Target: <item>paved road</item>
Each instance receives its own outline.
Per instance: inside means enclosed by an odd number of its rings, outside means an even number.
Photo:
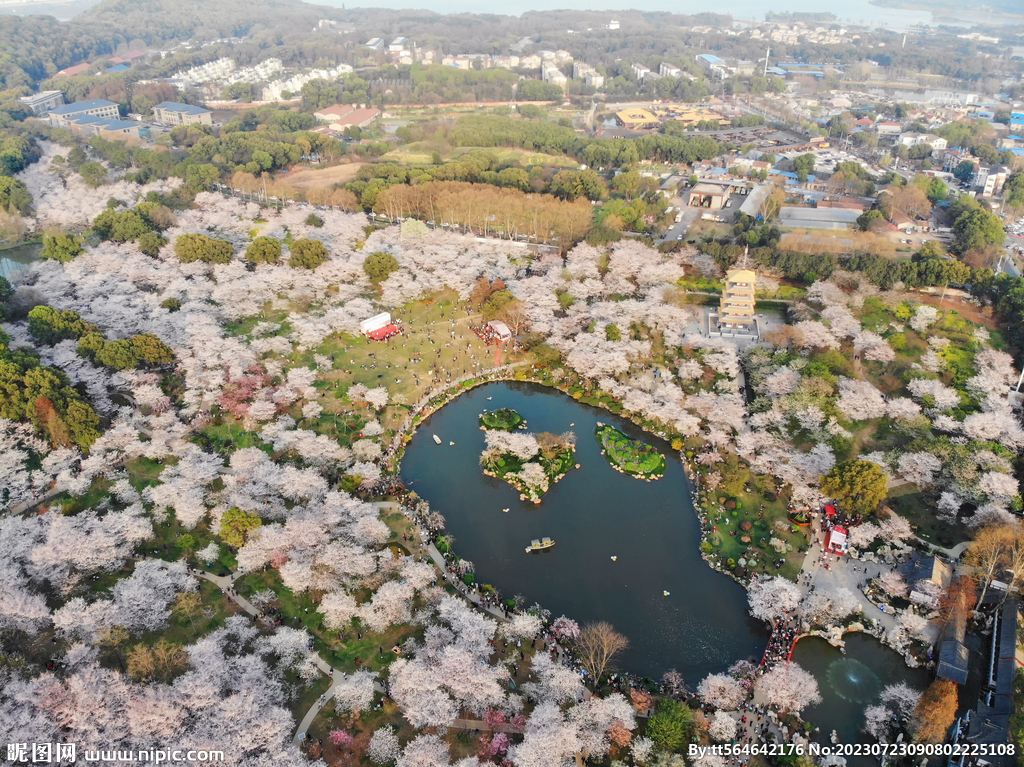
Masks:
[[[679,198],[672,198],[672,202],[683,214],[682,220],[678,223],[673,223],[667,230],[658,243],[678,241],[681,234],[684,240],[686,233],[696,220],[700,211],[696,208],[689,208],[685,207],[685,202]]]

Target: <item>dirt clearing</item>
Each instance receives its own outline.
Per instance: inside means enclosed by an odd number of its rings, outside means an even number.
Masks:
[[[351,163],[319,169],[307,168],[290,172],[280,179],[292,186],[302,189],[312,189],[329,188],[338,183],[347,183],[354,180],[359,170],[365,163]]]

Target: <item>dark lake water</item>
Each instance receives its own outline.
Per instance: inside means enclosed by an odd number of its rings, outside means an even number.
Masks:
[[[446,518],[458,555],[475,563],[477,581],[494,585],[506,598],[521,593],[530,605],[537,601],[556,616],[564,614],[582,623],[606,619],[630,639],[631,645],[620,661],[619,667],[656,678],[672,667],[681,672],[692,689],[708,673],[722,671],[738,659],[759,660],[767,641],[767,627],[748,616],[745,590],[731,579],[709,568],[699,555],[700,525],[692,507],[687,477],[676,454],[665,443],[606,411],[582,405],[555,390],[531,384],[493,383],[464,394],[423,423],[409,445],[401,468],[404,481]],[[511,406],[527,419],[529,432],[573,430],[577,436],[576,460],[582,468],[572,470],[536,504],[520,501],[518,492],[504,481],[483,475],[478,462],[485,440],[477,422],[480,412]],[[664,478],[646,483],[614,471],[601,455],[593,432],[598,421],[613,424],[628,434],[658,446],[669,460]],[[530,555],[523,551],[532,539],[545,536],[555,539],[555,548]],[[440,446],[432,442],[433,433],[444,441]]]
[[[31,263],[39,259],[39,254],[42,248],[41,243],[31,243],[0,250],[0,276],[10,280],[14,276],[22,272],[27,271]]]
[[[823,703],[804,710],[803,717],[821,729],[815,739],[827,745],[833,729],[837,732],[839,743],[868,743],[871,737],[861,731],[864,709],[878,702],[881,690],[888,685],[903,682],[918,690],[924,690],[928,683],[930,674],[927,670],[908,668],[901,655],[867,634],[847,633],[844,637],[846,654],[819,637],[807,637],[798,642],[792,658],[817,678]],[[877,764],[868,757],[851,757],[849,761],[851,766]]]

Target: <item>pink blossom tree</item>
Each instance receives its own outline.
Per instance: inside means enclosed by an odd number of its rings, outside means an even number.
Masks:
[[[779,709],[783,714],[798,713],[805,707],[819,703],[821,698],[815,677],[797,664],[791,661],[776,666],[757,682],[756,689],[772,707]]]

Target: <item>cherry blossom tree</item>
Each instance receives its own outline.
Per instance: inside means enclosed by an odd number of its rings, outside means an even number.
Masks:
[[[926,640],[928,636],[928,622],[926,618],[909,611],[905,611],[899,615],[899,628],[911,637],[922,640]]]
[[[358,670],[334,684],[334,699],[337,710],[357,713],[369,709],[374,699],[376,675],[366,670]]]
[[[902,575],[895,571],[887,570],[880,575],[877,580],[879,587],[889,595],[895,597],[906,597],[909,592],[909,587]]]
[[[1019,493],[1018,481],[1008,474],[991,471],[980,476],[977,485],[978,491],[984,494],[992,503],[1006,503]]]
[[[732,676],[727,674],[718,673],[709,675],[698,685],[697,692],[698,697],[706,704],[722,710],[736,710],[746,700],[748,693],[742,683]]]
[[[780,710],[783,714],[798,713],[805,707],[819,703],[821,699],[817,682],[813,675],[794,662],[790,661],[776,666],[757,682],[756,689],[762,695],[769,705]]]
[[[532,664],[532,671],[537,677],[538,681],[524,683],[524,691],[531,697],[538,701],[545,700],[554,701],[561,705],[568,701],[579,702],[584,698],[585,688],[578,673],[572,669],[558,662],[554,661],[545,653],[539,653],[534,656]]]
[[[722,711],[717,711],[713,716],[709,725],[708,734],[713,740],[721,742],[730,742],[734,740],[739,729],[737,720],[732,716]]]
[[[367,755],[373,763],[380,765],[392,765],[402,754],[402,749],[394,728],[389,724],[375,730],[370,739],[367,750]]]
[[[780,576],[769,577],[765,576],[759,576],[751,583],[748,595],[751,615],[772,624],[796,608],[800,601],[801,593],[796,584]]]
[[[542,702],[536,707],[526,723],[523,741],[509,749],[509,759],[517,767],[562,767],[568,759],[580,750],[581,743],[578,726],[566,717],[554,702]]]
[[[836,404],[837,408],[848,418],[855,421],[865,420],[883,417],[886,413],[886,403],[882,393],[868,382],[844,377],[839,380],[840,395]]]
[[[880,534],[882,538],[891,543],[900,542],[914,537],[913,529],[907,519],[893,513],[881,522],[880,527]]]
[[[435,734],[425,734],[417,737],[408,743],[396,763],[396,767],[446,767],[451,763],[447,745]]]
[[[881,536],[881,530],[879,526],[869,522],[863,522],[849,528],[848,535],[848,541],[849,545],[859,549],[866,548],[876,539]]]
[[[573,641],[579,638],[580,632],[580,628],[577,622],[563,615],[555,619],[551,625],[551,631],[553,635],[561,641]]]

